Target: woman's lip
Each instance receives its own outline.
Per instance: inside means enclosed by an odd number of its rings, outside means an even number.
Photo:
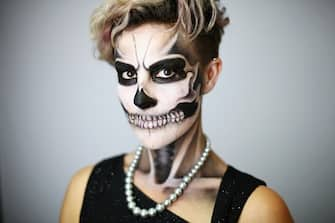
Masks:
[[[168,124],[173,123],[178,123],[184,120],[185,116],[182,110],[173,110],[165,114],[159,115],[150,115],[138,114],[126,113],[128,118],[128,122],[133,125],[139,128],[148,129],[162,128]]]

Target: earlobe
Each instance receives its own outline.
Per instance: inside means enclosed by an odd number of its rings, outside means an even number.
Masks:
[[[221,72],[222,66],[222,60],[219,58],[213,58],[208,64],[204,70],[203,76],[202,89],[202,94],[205,94],[211,91],[214,87],[217,82],[219,76]]]

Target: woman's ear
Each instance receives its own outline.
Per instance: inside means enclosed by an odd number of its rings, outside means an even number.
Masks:
[[[205,94],[211,91],[214,87],[216,83],[221,72],[222,66],[222,60],[219,58],[213,58],[208,64],[205,68],[203,73],[202,90],[202,94]]]

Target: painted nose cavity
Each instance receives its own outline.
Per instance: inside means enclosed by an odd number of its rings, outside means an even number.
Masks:
[[[147,109],[153,107],[157,104],[157,100],[145,94],[145,93],[142,88],[141,90],[138,89],[134,98],[134,104],[138,107],[144,110],[145,109]]]

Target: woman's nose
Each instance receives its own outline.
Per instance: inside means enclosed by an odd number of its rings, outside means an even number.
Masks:
[[[153,107],[157,104],[157,100],[149,96],[144,92],[143,87],[140,91],[138,88],[134,98],[134,104],[138,107],[144,110],[145,109],[147,109]]]

